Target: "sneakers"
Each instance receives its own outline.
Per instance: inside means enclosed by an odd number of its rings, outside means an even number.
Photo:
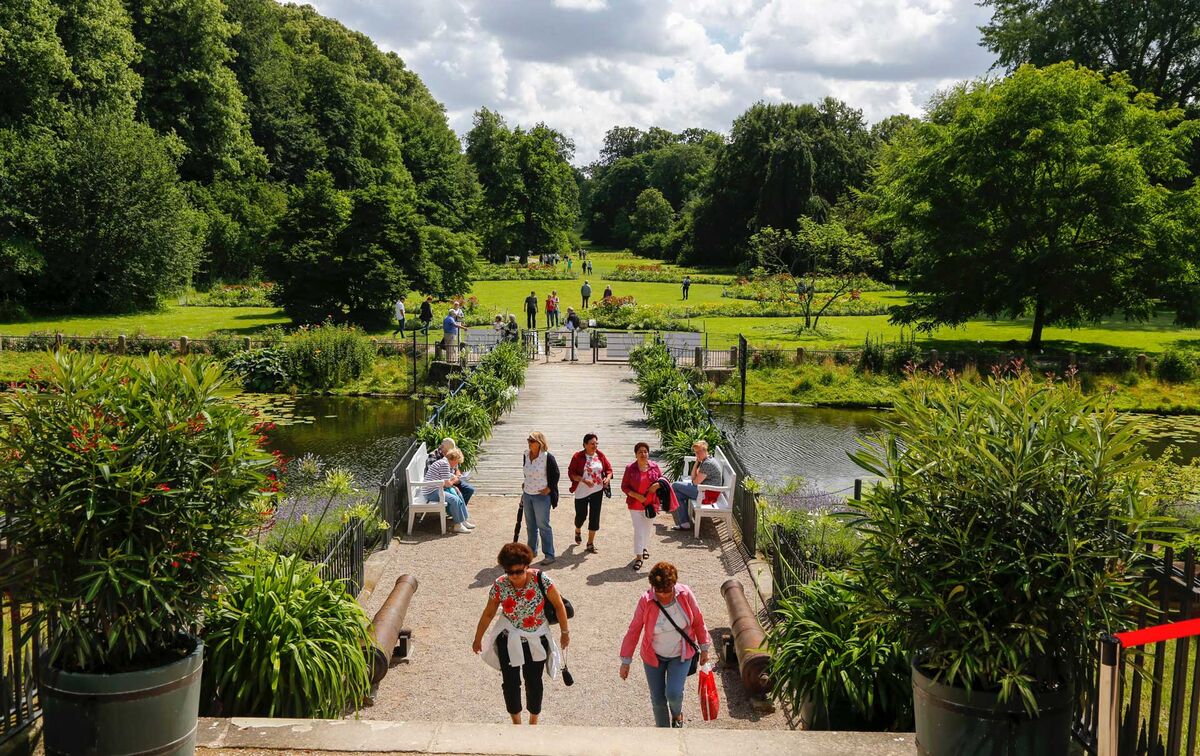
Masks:
[[[461,524],[469,530],[474,530],[477,526],[473,523],[469,521],[465,521]]]
[[[541,564],[544,566],[548,566],[554,564],[556,560],[554,557],[547,557],[542,560]]]
[[[468,528],[463,525],[464,524],[459,523],[454,525],[452,532],[459,534],[464,534],[473,532]]]

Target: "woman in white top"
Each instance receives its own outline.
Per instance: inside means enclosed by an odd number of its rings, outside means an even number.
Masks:
[[[552,565],[556,560],[550,516],[550,511],[558,505],[558,487],[560,475],[556,460],[550,452],[547,439],[541,432],[533,431],[527,437],[528,450],[523,456],[523,472],[524,478],[521,502],[526,526],[527,542],[532,552],[536,556],[540,541],[545,556],[542,565]]]
[[[438,459],[431,464],[425,475],[426,483],[422,490],[427,494],[435,494],[439,488],[445,489],[446,510],[455,524],[453,528],[453,533],[468,533],[474,530],[476,526],[468,520],[467,505],[462,495],[456,487],[462,479],[458,469],[463,459],[463,455],[460,449],[454,447],[448,450],[444,457]]]
[[[597,553],[594,543],[595,536],[599,529],[601,506],[605,491],[610,485],[613,474],[612,466],[604,455],[598,448],[598,437],[593,433],[589,433],[584,436],[582,450],[575,453],[568,466],[568,476],[572,483],[569,489],[574,493],[575,505],[575,544],[582,543],[581,528],[584,522],[588,522],[588,541],[586,549],[587,553]]]

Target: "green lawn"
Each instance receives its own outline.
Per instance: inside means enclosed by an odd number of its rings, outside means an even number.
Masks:
[[[170,306],[159,312],[135,315],[42,317],[26,322],[0,323],[0,335],[23,335],[34,331],[61,332],[70,335],[118,334],[201,338],[214,330],[248,334],[272,325],[288,323],[279,309],[247,307],[188,307]],[[694,319],[691,323],[707,333],[710,347],[734,344],[741,333],[756,347],[806,347],[816,349],[861,346],[868,336],[894,342],[902,336],[902,329],[887,322],[887,315],[825,317],[820,321],[821,333],[799,335],[802,317],[715,317]],[[1146,323],[1129,323],[1116,316],[1096,325],[1077,329],[1047,328],[1043,336],[1047,349],[1101,350],[1112,347],[1158,352],[1173,346],[1200,348],[1200,329],[1184,329],[1173,326],[1171,314],[1163,314]],[[482,308],[522,314],[524,299],[532,289],[539,297],[539,325],[543,325],[544,296],[556,289],[564,306],[579,307],[582,278],[541,281],[476,281],[470,294],[477,298]],[[610,283],[616,296],[632,296],[642,305],[678,304],[683,300],[678,284],[605,281],[603,275],[622,263],[655,264],[651,261],[625,252],[592,250],[588,254],[596,269],[589,277],[595,301]],[[964,346],[1020,344],[1029,338],[1031,323],[1026,319],[994,321],[978,320],[959,328],[943,328],[930,335],[917,334],[919,341],[930,347],[950,349]],[[689,300],[698,304],[722,301],[720,285],[692,285]],[[863,292],[863,299],[895,305],[906,301],[903,291]],[[415,293],[408,298],[410,317],[414,317],[421,297]],[[708,271],[668,266],[700,274]],[[373,333],[386,336],[391,329],[381,329]],[[446,305],[440,304],[437,313],[445,312]]]
[[[249,334],[269,326],[287,324],[288,320],[281,310],[273,308],[249,307],[185,307],[171,305],[160,311],[128,315],[70,316],[45,316],[14,323],[0,323],[0,335],[9,336],[26,335],[33,332],[59,332],[69,335],[130,335],[140,334],[148,336],[201,338],[214,331],[226,331],[241,334]]]

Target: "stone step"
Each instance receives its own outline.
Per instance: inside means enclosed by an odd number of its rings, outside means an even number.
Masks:
[[[621,756],[627,754],[697,756],[872,756],[910,756],[915,750],[913,734],[891,733],[674,729],[564,726],[540,725],[535,728],[498,724],[438,722],[403,722],[245,718],[221,719],[201,718],[197,740],[202,753],[234,753],[242,748],[257,751],[307,751],[353,753],[454,754],[469,756]]]

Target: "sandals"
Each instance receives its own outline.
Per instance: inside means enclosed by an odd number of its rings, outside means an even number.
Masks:
[[[642,559],[639,558],[634,560],[633,564],[631,565],[631,569],[635,571],[640,571],[643,563]]]
[[[641,561],[642,559],[644,561],[649,560],[650,556],[648,550],[649,549],[643,549],[641,557]]]
[[[598,553],[594,543],[589,543],[586,547],[585,551],[588,553],[594,554]]]
[[[582,537],[580,531],[576,530],[574,538],[575,542],[577,545],[582,543]]]

